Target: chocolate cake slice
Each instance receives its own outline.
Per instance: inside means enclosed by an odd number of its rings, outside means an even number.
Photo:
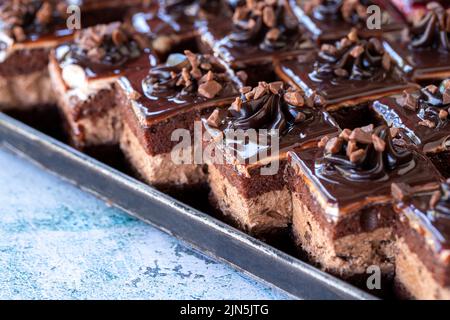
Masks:
[[[115,98],[116,92],[116,80],[127,70],[143,68],[148,69],[150,65],[156,64],[156,59],[148,50],[149,44],[144,37],[135,34],[133,30],[118,21],[107,25],[100,25],[82,30],[77,32],[74,41],[58,46],[52,53],[50,59],[50,69],[52,84],[57,96],[58,105],[66,122],[72,144],[81,149],[87,147],[118,144],[122,122],[120,118]]]
[[[290,193],[286,188],[283,177],[286,164],[286,155],[289,150],[315,147],[322,136],[337,132],[338,128],[325,112],[307,105],[302,93],[294,89],[285,89],[282,82],[265,83],[261,82],[256,88],[246,87],[241,90],[242,96],[236,99],[228,109],[217,110],[207,119],[202,120],[210,138],[206,140],[205,147],[212,155],[208,165],[209,183],[211,190],[210,197],[213,205],[245,231],[261,237],[272,236],[284,232],[291,222],[292,214]]]
[[[321,105],[325,105],[328,110],[335,110],[344,106],[353,106],[383,96],[400,92],[407,88],[416,86],[407,82],[397,68],[393,64],[389,55],[384,49],[381,41],[377,38],[359,39],[355,28],[347,36],[334,44],[322,44],[320,51],[313,51],[283,60],[275,61],[277,75],[287,82],[304,90],[307,96],[312,98]]]
[[[396,232],[397,236],[396,273],[395,281],[399,293],[402,297],[431,300],[437,299],[450,300],[450,181],[440,184],[438,182],[414,187],[404,184],[398,184],[391,186],[396,202],[394,209],[398,215]]]
[[[405,92],[401,94],[383,98],[376,101],[370,106],[375,115],[391,126],[399,128],[403,128],[410,141],[422,150],[433,162],[440,171],[446,178],[450,177],[450,124],[449,120],[450,96],[450,80],[445,80],[439,86],[429,85],[420,89]]]
[[[129,14],[126,19],[139,32],[146,35],[151,39],[153,48],[163,62],[171,52],[181,52],[186,49],[197,50],[197,44],[196,39],[197,33],[194,27],[196,21],[210,15],[220,14],[223,18],[229,16],[231,11],[222,1],[188,0],[172,0],[168,1],[153,1],[148,4],[135,8]]]
[[[259,0],[257,1],[249,1],[237,5],[234,10],[232,19],[226,16],[209,18],[198,24],[204,51],[211,51],[222,58],[236,70],[245,70],[249,76],[248,85],[255,85],[262,79],[268,80],[274,78],[272,60],[274,56],[283,55],[287,53],[299,52],[312,46],[311,42],[304,36],[295,17],[287,4],[284,0],[269,1]]]
[[[72,30],[67,29],[64,16],[65,5],[57,5],[57,1],[23,0],[6,0],[0,2],[0,110],[27,110],[53,104],[55,100],[50,84],[48,70],[48,56],[50,49],[71,38]]]
[[[436,181],[441,177],[432,164],[426,157],[416,151],[405,148],[402,141],[392,136],[387,126],[368,126],[352,130],[345,129],[337,136],[325,136],[317,148],[289,153],[289,164],[287,175],[288,186],[292,192],[293,204],[293,232],[298,245],[306,251],[312,260],[323,269],[344,278],[357,279],[365,276],[368,267],[373,265],[379,267],[384,276],[392,276],[394,265],[394,236],[392,227],[395,220],[395,214],[392,207],[391,183],[406,183],[414,186]]]
[[[418,19],[409,30],[409,33],[394,41],[389,41],[385,43],[385,47],[397,64],[413,81],[420,82],[437,80],[441,80],[450,77],[450,67],[449,63],[450,51],[450,9],[445,9],[435,1],[427,5],[428,12]]]
[[[171,54],[165,63],[148,69],[128,72],[120,80],[119,99],[124,120],[124,129],[120,144],[123,151],[134,168],[144,181],[162,189],[182,188],[205,183],[205,173],[202,159],[195,161],[193,152],[194,141],[201,142],[201,137],[194,136],[195,121],[208,114],[217,107],[231,104],[239,93],[238,88],[242,85],[233,72],[229,70],[221,60],[210,55],[198,55],[186,50],[185,55],[179,54]],[[201,128],[201,122],[197,127]]]
[[[293,11],[302,25],[306,28],[312,37],[321,43],[338,40],[348,34],[352,28],[357,28],[360,35],[365,36],[380,36],[388,32],[400,30],[405,26],[402,20],[402,16],[398,9],[388,1],[354,0],[307,0],[300,3],[296,0],[288,0],[291,6]],[[367,22],[370,14],[374,13],[367,9],[373,5],[377,5],[381,10],[381,28],[376,28],[368,29]]]

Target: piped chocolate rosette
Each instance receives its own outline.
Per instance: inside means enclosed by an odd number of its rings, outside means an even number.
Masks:
[[[39,36],[49,34],[54,30],[56,25],[60,25],[64,20],[66,4],[54,1],[28,0],[13,0],[9,1],[0,1],[0,62],[3,62],[13,50],[14,43],[22,43],[28,40],[37,40]]]
[[[450,109],[450,79],[442,81],[439,87],[434,85],[429,85],[417,91],[405,91],[402,96],[398,101],[399,105],[409,110],[416,112],[418,117],[422,120],[417,124],[433,129],[439,129],[448,124]]]
[[[392,67],[391,59],[389,55],[384,49],[382,44],[378,38],[362,39],[358,38],[356,29],[353,29],[348,36],[333,44],[323,44],[318,54],[318,57],[314,65],[314,70],[310,76],[321,79],[328,78],[337,78],[355,80],[369,79],[371,78],[381,80],[391,71]]]
[[[143,89],[147,97],[170,97],[180,99],[197,96],[206,99],[210,99],[221,96],[231,96],[238,93],[225,68],[214,56],[195,54],[187,50],[183,54],[174,54],[168,57],[166,64],[152,69],[149,74],[143,81]]]
[[[427,12],[416,20],[413,25],[409,30],[409,47],[412,49],[434,49],[441,50],[446,52],[450,51],[450,9],[444,9],[441,4],[435,2],[427,4]]]
[[[145,38],[135,33],[126,26],[120,22],[116,22],[105,25],[99,25],[78,31],[75,36],[73,43],[56,48],[56,58],[62,71],[62,77],[69,90],[83,100],[87,99],[91,94],[103,89],[109,88],[114,80],[123,70],[122,70],[127,63],[136,59],[150,46]]]
[[[318,20],[325,22],[331,20],[345,21],[353,26],[362,26],[366,21],[368,17],[367,8],[374,3],[368,0],[313,0],[306,3],[304,8],[306,13]]]
[[[298,90],[291,88],[286,89],[283,83],[278,81],[270,83],[262,82],[256,87],[242,87],[241,94],[228,109],[216,109],[206,121],[208,127],[214,131],[213,137],[217,134],[224,138],[225,153],[232,154],[233,159],[237,158],[241,161],[250,161],[257,158],[262,161],[261,151],[272,155],[272,139],[279,139],[280,152],[286,147],[283,143],[283,139],[297,126],[309,123],[314,120],[315,114],[313,109],[307,106],[303,94]],[[248,138],[252,135],[243,139],[237,138],[232,134],[239,132],[248,133],[252,131],[255,133],[254,137],[256,141]],[[301,138],[293,137],[294,142],[289,139],[289,145],[293,145]]]
[[[291,38],[299,33],[298,23],[293,15],[286,10],[284,0],[256,0],[254,1],[247,1],[245,5],[237,6],[234,11],[233,18],[233,30],[229,37],[230,41],[241,43],[248,43],[254,45],[258,45],[260,49],[267,51],[272,51],[279,50],[288,45],[292,48]]]
[[[383,181],[389,178],[390,174],[395,171],[405,174],[415,167],[415,163],[413,153],[395,140],[398,130],[389,128],[385,125],[374,128],[373,124],[352,130],[346,128],[337,136],[331,138],[327,135],[319,142],[318,146],[323,149],[323,156],[318,159],[316,163],[316,174],[324,179],[337,182],[348,181],[354,182]]]

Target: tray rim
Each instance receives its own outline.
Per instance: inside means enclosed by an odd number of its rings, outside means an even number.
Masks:
[[[179,234],[175,231],[159,224],[148,216],[123,206],[110,197],[106,196],[104,192],[97,190],[80,179],[76,180],[60,172],[45,157],[57,155],[87,170],[91,170],[108,179],[146,197],[152,202],[184,216],[190,220],[210,229],[225,239],[236,241],[240,246],[249,248],[263,258],[285,264],[287,269],[297,272],[311,281],[315,281],[330,291],[326,293],[335,299],[373,300],[378,298],[340,279],[320,270],[305,262],[265,243],[213,217],[171,197],[140,181],[101,162],[5,114],[0,111],[0,144],[33,162],[61,178],[116,207],[128,214],[155,227],[164,232],[181,240],[200,252],[215,259],[228,264],[255,279],[270,286],[276,287],[286,293],[294,299],[301,299],[306,298],[278,284],[272,279],[258,275],[238,263],[208,249],[185,236]],[[47,153],[44,158],[38,159],[36,149],[24,150],[23,146],[14,145],[14,142],[21,142],[24,146],[43,147],[42,152]],[[319,296],[312,299],[321,299]],[[325,295],[325,299],[330,299]]]

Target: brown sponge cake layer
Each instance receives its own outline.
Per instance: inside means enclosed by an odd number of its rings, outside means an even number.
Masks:
[[[229,176],[224,176],[221,171],[214,165],[208,165],[208,180],[211,190],[211,198],[213,203],[224,215],[229,217],[239,225],[243,230],[255,235],[265,235],[277,232],[287,228],[291,221],[291,215],[292,209],[290,193],[286,187],[273,189],[269,191],[262,192],[252,197],[248,197],[242,193],[242,189],[236,186],[233,182],[229,180]]]
[[[11,76],[4,76],[0,75],[0,110],[11,110],[11,109],[23,111],[46,105],[53,105],[55,102],[54,94],[50,82],[48,70],[47,68],[27,74],[22,74]]]
[[[206,180],[206,175],[203,165],[187,164],[175,164],[172,160],[170,152],[156,155],[149,155],[138,139],[128,125],[124,123],[124,126],[120,141],[120,146],[126,157],[138,175],[147,183],[164,189],[168,186],[198,185],[203,184]]]
[[[397,240],[397,250],[398,252],[396,258],[396,278],[395,280],[400,287],[410,296],[416,299],[423,300],[437,299],[438,300],[450,300],[450,287],[445,287],[440,284],[418,256],[415,252],[411,250],[409,246],[402,237]]]
[[[357,275],[365,274],[368,267],[374,265],[378,266],[384,275],[392,275],[394,266],[393,235],[392,229],[388,227],[382,227],[371,231],[348,235],[334,239],[331,232],[323,227],[323,223],[311,211],[297,193],[292,194],[293,202],[293,234],[298,246],[302,248],[308,255],[313,262],[319,264],[321,268],[328,272],[335,274],[343,278],[351,278]]]

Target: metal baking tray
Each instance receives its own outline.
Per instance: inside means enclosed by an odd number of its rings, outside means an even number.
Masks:
[[[189,243],[193,247],[210,256],[225,262],[264,282],[279,288],[291,295],[293,299],[376,299],[375,297],[296,258],[248,235],[159,191],[72,148],[0,112],[0,143],[85,190],[101,198],[131,215]]]

